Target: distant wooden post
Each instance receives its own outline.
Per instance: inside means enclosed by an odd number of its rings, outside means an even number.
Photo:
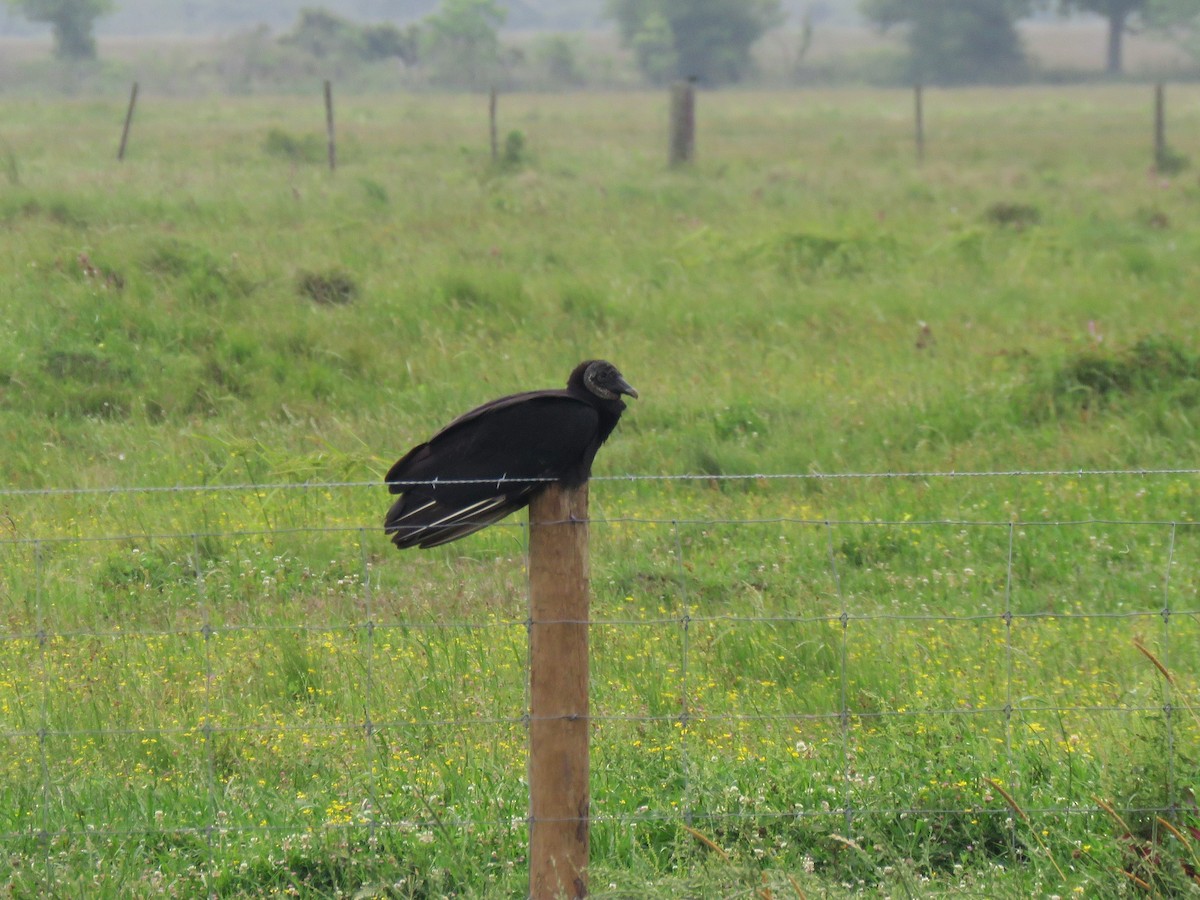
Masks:
[[[534,498],[529,511],[530,677],[530,742],[529,763],[530,815],[530,897],[536,900],[586,897],[589,850],[589,664],[588,660],[589,586],[587,485],[572,489],[553,484]]]
[[[678,166],[693,161],[695,148],[695,110],[694,85],[689,81],[680,81],[672,86],[670,99],[669,152],[669,165]]]
[[[123,161],[125,154],[129,134],[136,104],[138,92],[138,83],[134,82],[131,89],[130,99],[124,123],[117,156],[118,161]]]
[[[324,87],[328,156],[328,163],[331,172],[336,170],[336,150],[332,86],[330,80],[324,80]]]
[[[499,153],[498,144],[497,113],[497,89],[492,85],[489,95],[489,130],[491,159],[493,164],[497,162]]]
[[[918,164],[923,163],[925,152],[925,141],[923,107],[923,85],[918,82],[914,87],[915,140],[916,148],[916,157]]]
[[[1162,170],[1166,161],[1167,151],[1165,128],[1165,90],[1163,82],[1158,82],[1155,87],[1154,140],[1154,158],[1156,168]]]

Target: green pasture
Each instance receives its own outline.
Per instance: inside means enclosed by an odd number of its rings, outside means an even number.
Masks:
[[[338,97],[338,171],[327,171],[319,83],[309,97],[167,100],[144,85],[124,163],[115,160],[124,108],[120,101],[0,101],[0,825],[0,882],[12,897],[506,897],[525,891],[527,654],[524,522],[516,519],[442,549],[397,554],[381,532],[386,467],[451,417],[501,393],[560,384],[581,358],[611,358],[641,394],[598,459],[592,488],[592,892],[597,896],[1183,896],[1200,889],[1200,683],[1200,173],[1200,86],[1168,88],[1170,171],[1153,170],[1150,90],[1124,86],[926,92],[926,161],[916,164],[907,92],[701,93],[695,166],[666,168],[666,97],[657,93],[501,96],[498,161],[490,160],[485,96]]]

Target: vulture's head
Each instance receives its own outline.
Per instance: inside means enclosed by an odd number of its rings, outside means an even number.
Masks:
[[[638,393],[624,378],[614,365],[604,360],[590,360],[582,363],[573,371],[568,383],[568,388],[581,388],[601,399],[608,401],[619,400],[621,394],[637,399]]]

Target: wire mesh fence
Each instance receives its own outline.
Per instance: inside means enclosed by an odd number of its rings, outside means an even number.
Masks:
[[[1065,843],[1045,848],[1050,860],[1079,859],[1082,835],[1102,827],[1110,802],[1134,835],[1194,815],[1200,660],[1199,527],[1184,508],[1178,518],[1063,518],[1047,515],[831,518],[815,514],[804,491],[777,491],[769,475],[724,480],[761,493],[721,492],[721,479],[612,479],[594,492],[672,488],[718,494],[721,503],[693,503],[691,493],[665,515],[640,511],[642,494],[592,514],[591,676],[593,865],[674,854],[683,824],[720,846],[808,865],[831,834],[858,846],[881,839],[936,868],[976,851],[1015,861],[1055,834]],[[7,493],[8,532],[0,543],[1,856],[18,893],[54,892],[100,872],[110,885],[175,866],[211,891],[233,891],[284,871],[299,884],[335,883],[346,873],[396,884],[471,874],[487,880],[521,868],[527,835],[528,619],[521,523],[502,523],[463,546],[398,556],[362,510],[367,485],[342,484]],[[1197,469],[787,476],[787,487],[840,478],[1040,479],[1053,482],[1193,484]],[[146,509],[155,497],[181,508]]]

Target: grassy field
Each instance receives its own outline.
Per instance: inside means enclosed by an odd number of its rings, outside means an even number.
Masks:
[[[0,101],[0,243],[4,325],[0,336],[0,772],[0,882],[12,896],[512,897],[525,891],[526,606],[523,529],[517,520],[437,551],[397,555],[378,529],[389,498],[377,483],[392,460],[455,414],[503,392],[559,384],[580,358],[609,357],[641,392],[598,462],[592,497],[593,892],[598,896],[1098,896],[1194,893],[1199,865],[1200,507],[1199,178],[1184,160],[1200,148],[1200,87],[1171,87],[1169,136],[1179,171],[1153,171],[1148,90],[1100,87],[927,93],[927,160],[914,164],[908,94],[873,91],[701,94],[696,166],[665,169],[665,101],[659,94],[502,96],[502,165],[489,162],[484,97],[390,97],[339,101],[339,171],[325,170],[320,98],[170,101],[143,93],[125,163],[115,162],[121,104]],[[1041,474],[957,478],[935,473],[1019,471]]]

